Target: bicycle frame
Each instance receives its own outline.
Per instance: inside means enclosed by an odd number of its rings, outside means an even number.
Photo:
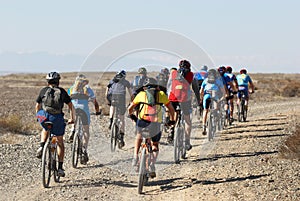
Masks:
[[[239,104],[237,105],[238,111],[238,120],[239,122],[244,121],[245,123],[247,116],[247,112],[245,108],[245,104],[247,100],[246,98],[246,94],[245,96],[244,91],[239,91],[239,92],[241,96]]]

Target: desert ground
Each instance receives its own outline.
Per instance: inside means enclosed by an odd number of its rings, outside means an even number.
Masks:
[[[157,177],[149,181],[149,185],[144,187],[144,192],[141,196],[137,192],[137,174],[131,166],[134,138],[134,124],[126,118],[126,130],[125,147],[112,153],[109,148],[108,107],[105,102],[104,93],[106,85],[115,73],[85,73],[90,80],[90,85],[95,91],[103,112],[103,116],[92,116],[91,133],[89,148],[90,160],[87,165],[80,165],[75,170],[71,165],[71,144],[66,143],[66,153],[64,167],[67,175],[58,183],[51,181],[50,188],[45,189],[42,185],[41,172],[41,161],[35,157],[39,142],[40,127],[36,121],[35,114],[35,100],[41,88],[46,85],[44,74],[12,74],[0,77],[1,94],[0,105],[0,184],[0,200],[149,200],[286,200],[300,200],[300,128],[299,123],[300,101],[300,74],[250,74],[254,82],[256,90],[250,99],[248,120],[244,122],[234,121],[232,125],[220,132],[213,141],[207,141],[207,137],[201,134],[200,121],[197,116],[193,116],[192,140],[193,149],[188,152],[187,158],[179,164],[173,164],[173,147],[166,144],[166,133],[162,136],[160,153],[157,164]],[[61,86],[66,89],[71,86],[77,73],[62,73]],[[132,80],[134,74],[129,74],[127,79]],[[66,139],[70,130],[68,126],[66,134]]]

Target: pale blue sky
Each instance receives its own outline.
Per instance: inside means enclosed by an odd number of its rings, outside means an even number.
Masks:
[[[59,56],[70,55],[77,57],[70,63],[79,67],[85,58],[98,46],[117,35],[139,29],[150,28],[169,30],[183,35],[196,43],[207,52],[216,65],[231,65],[237,70],[241,67],[247,67],[249,71],[258,72],[295,72],[300,73],[300,28],[299,24],[300,14],[300,1],[294,0],[279,1],[261,0],[244,1],[240,0],[184,1],[175,0],[171,1],[144,1],[140,0],[130,1],[60,1],[56,0],[50,1],[28,0],[24,1],[1,1],[0,12],[0,24],[1,28],[0,41],[0,70],[7,70],[11,67],[19,67],[23,64],[8,60],[3,54],[7,52],[33,54],[39,52],[44,52]],[[49,61],[45,60],[45,68]],[[58,64],[63,67],[63,62]],[[1,59],[6,61],[1,63]]]

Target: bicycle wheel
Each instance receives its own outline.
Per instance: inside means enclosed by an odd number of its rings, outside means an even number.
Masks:
[[[177,125],[175,129],[174,136],[174,161],[177,165],[180,161],[180,153],[181,149],[180,151],[181,144],[180,140],[181,134],[181,126],[179,126]]]
[[[42,181],[43,185],[45,188],[49,187],[51,176],[52,167],[51,160],[51,152],[49,148],[49,141],[47,141],[45,145],[44,144],[42,159]]]
[[[243,103],[242,106],[242,118],[245,123],[247,118],[247,113],[245,105],[245,103],[241,102]]]
[[[237,105],[238,117],[238,121],[241,122],[242,121],[242,117],[241,108],[242,107],[241,104],[239,104]]]
[[[143,189],[144,184],[145,186],[146,176],[147,178],[146,173],[146,148],[143,148],[141,153],[139,167],[139,176],[138,189],[138,193],[141,194]]]
[[[112,125],[111,132],[111,152],[114,152],[116,148],[117,140],[119,129],[115,122],[115,120]]]
[[[58,159],[57,148],[52,155],[52,169],[54,172],[53,177],[54,175],[54,180],[55,182],[59,182],[60,178],[60,176],[58,176],[58,161],[59,161]]]
[[[212,115],[212,114],[209,115],[208,126],[208,139],[210,142],[213,138],[213,131],[214,133],[213,129],[214,130],[213,126],[214,127],[213,123],[214,119]]]
[[[73,168],[77,168],[78,162],[81,154],[80,145],[80,137],[76,134],[75,134],[73,139],[72,150],[72,166]]]

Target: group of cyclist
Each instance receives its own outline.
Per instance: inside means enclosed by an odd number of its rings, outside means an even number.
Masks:
[[[202,67],[199,72],[192,73],[191,64],[188,60],[180,60],[178,68],[163,68],[156,77],[149,77],[145,67],[138,68],[138,74],[131,82],[126,79],[126,71],[124,70],[117,72],[107,85],[105,95],[107,103],[110,107],[108,128],[111,129],[113,119],[114,107],[118,107],[119,111],[119,117],[121,122],[120,133],[118,137],[119,143],[119,148],[125,146],[124,138],[125,132],[125,112],[133,120],[136,127],[136,137],[132,165],[137,166],[139,148],[142,141],[141,133],[143,128],[147,127],[151,136],[154,159],[150,165],[152,176],[155,177],[155,163],[159,150],[159,143],[162,135],[161,126],[163,123],[170,128],[167,138],[169,144],[173,144],[174,134],[174,126],[179,112],[182,111],[184,117],[185,127],[186,150],[191,150],[192,146],[190,142],[192,126],[191,118],[192,100],[192,92],[195,96],[196,102],[198,106],[203,108],[202,124],[203,128],[202,134],[206,136],[206,128],[207,116],[212,99],[217,100],[226,99],[225,107],[230,107],[230,120],[233,122],[234,94],[237,93],[237,103],[239,103],[240,96],[239,91],[243,91],[247,99],[246,105],[248,104],[249,96],[248,82],[250,85],[250,93],[254,93],[254,85],[246,69],[241,69],[239,75],[234,75],[230,66],[226,67],[222,66],[217,69],[210,69],[206,66]],[[65,132],[65,124],[62,110],[64,103],[67,104],[70,110],[70,118],[67,123],[74,123],[76,116],[80,113],[84,117],[82,121],[84,131],[82,156],[81,163],[85,164],[89,161],[88,152],[90,114],[88,104],[91,101],[95,107],[96,114],[102,114],[93,91],[88,85],[89,81],[83,74],[77,76],[74,83],[67,92],[59,86],[60,75],[56,72],[52,72],[46,75],[48,86],[42,89],[36,101],[36,111],[38,119],[42,126],[44,121],[49,120],[54,123],[52,133],[58,136],[58,147],[59,165],[58,170],[59,176],[66,176],[63,169],[64,149],[63,136]],[[57,112],[53,112],[46,107],[48,89],[52,91],[52,98],[56,93],[55,89],[59,89],[60,92],[58,96],[59,107]],[[40,146],[37,152],[37,158],[41,157],[43,148],[48,134],[44,128],[42,132]],[[73,140],[74,128],[69,140]],[[128,100],[130,106],[126,107],[126,100]],[[126,97],[127,92],[130,97]],[[53,100],[50,105],[54,105]]]

